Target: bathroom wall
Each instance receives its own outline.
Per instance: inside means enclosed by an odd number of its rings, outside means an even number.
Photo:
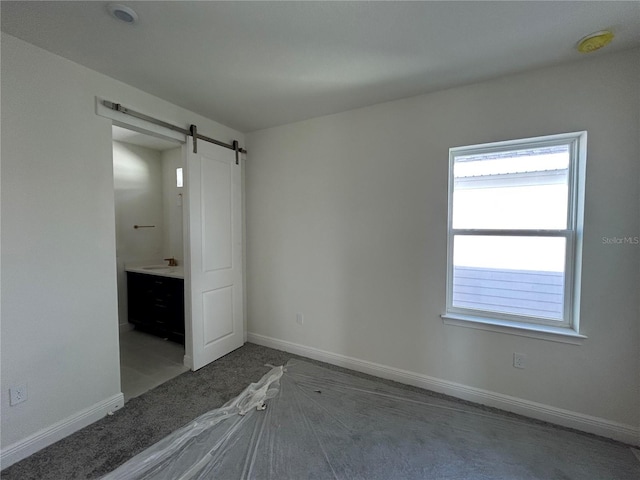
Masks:
[[[179,265],[183,265],[184,256],[183,251],[183,218],[182,195],[183,188],[176,187],[176,169],[183,166],[182,148],[179,148],[161,151],[163,183],[162,193],[163,197],[163,210],[164,226],[163,237],[162,258],[175,258]]]
[[[163,258],[164,227],[165,218],[163,212],[163,166],[160,152],[148,148],[121,142],[113,141],[113,162],[116,229],[116,254],[118,293],[118,314],[120,327],[127,325],[127,299],[125,266],[129,264],[156,263]],[[154,226],[152,228],[141,228],[135,229],[134,225]]]

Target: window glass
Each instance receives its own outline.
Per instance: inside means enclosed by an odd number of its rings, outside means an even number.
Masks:
[[[458,235],[454,237],[453,266],[453,292],[452,305],[457,307],[546,318],[561,321],[563,318],[566,238],[560,237],[526,237]]]
[[[462,229],[548,229],[567,228],[568,176],[570,154],[567,144],[556,147],[518,150],[496,153],[476,155],[456,156],[454,164],[453,228]]]
[[[176,186],[179,188],[183,187],[183,169],[184,168],[180,167],[176,169]]]

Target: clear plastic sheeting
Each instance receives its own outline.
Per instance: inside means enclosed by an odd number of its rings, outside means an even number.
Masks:
[[[273,368],[259,382],[250,384],[241,394],[218,409],[211,410],[144,451],[109,474],[102,479],[176,479],[209,478],[200,475],[209,470],[208,465],[224,454],[238,438],[242,437],[242,427],[250,417],[246,415],[253,411],[262,411],[266,409],[265,402],[278,394],[279,382],[283,372],[283,366]]]
[[[202,416],[141,453],[108,475],[103,479],[261,479],[465,479],[513,478],[524,479],[573,478],[610,478],[613,471],[618,479],[637,478],[640,466],[628,449],[609,442],[494,412],[419,391],[393,387],[382,382],[326,369],[303,361],[292,360],[284,367],[275,367],[257,383],[251,385],[239,396],[221,407]]]

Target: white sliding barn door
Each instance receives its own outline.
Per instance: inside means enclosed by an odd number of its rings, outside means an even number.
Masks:
[[[190,332],[187,324],[187,342],[191,341],[192,369],[196,370],[243,345],[244,337],[243,322],[241,181],[240,166],[236,165],[234,151],[203,141],[197,141],[197,153],[193,154],[193,139],[188,136],[187,149],[187,177],[186,202],[189,242],[187,259],[190,275],[186,293],[187,312],[191,318]]]

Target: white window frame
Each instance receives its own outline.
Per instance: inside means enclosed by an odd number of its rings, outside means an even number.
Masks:
[[[448,218],[447,276],[446,295],[446,313],[441,316],[446,324],[469,327],[572,343],[580,343],[586,336],[579,334],[579,316],[582,243],[587,131],[569,133],[451,148],[449,152]],[[455,159],[459,156],[487,154],[524,149],[551,147],[568,144],[570,153],[568,180],[567,228],[552,230],[520,229],[454,229],[452,222],[453,211],[454,169]],[[453,252],[454,238],[459,235],[495,236],[552,237],[566,238],[563,321],[558,321],[531,316],[503,313],[453,306]]]

